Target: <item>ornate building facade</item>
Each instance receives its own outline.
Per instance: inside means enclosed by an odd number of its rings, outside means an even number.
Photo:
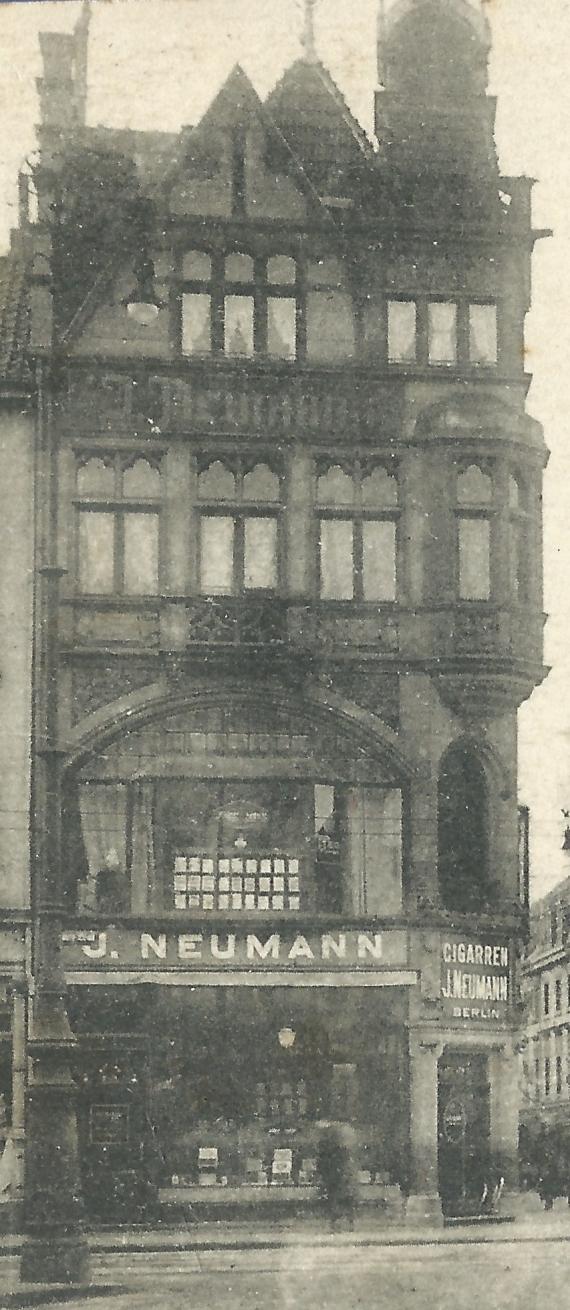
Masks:
[[[176,136],[86,127],[86,29],[42,36],[40,162],[33,175],[39,214],[31,220],[23,177],[20,222],[5,268],[3,461],[35,503],[33,634],[29,594],[32,544],[20,500],[9,506],[0,531],[27,544],[0,583],[19,645],[4,649],[0,695],[19,724],[2,766],[16,793],[17,831],[3,851],[3,933],[24,931],[30,884],[21,816],[32,705],[32,871],[41,866],[46,839],[38,818],[57,793],[59,886],[84,1193],[92,1215],[108,1212],[119,1176],[135,1210],[150,1178],[161,1205],[311,1199],[318,1123],[333,1116],[354,1125],[363,1197],[422,1218],[475,1205],[492,1168],[517,1186],[516,957],[528,910],[518,854],[516,710],[542,676],[541,490],[545,451],[541,427],[525,413],[524,321],[530,300],[531,183],[500,176],[493,135],[495,101],[487,95],[488,25],[464,0],[403,0],[389,12],[382,43],[374,141],[361,128],[314,50],[309,16],[304,51],[264,102],[237,67],[198,124]],[[59,771],[55,793],[45,778],[46,743]]]

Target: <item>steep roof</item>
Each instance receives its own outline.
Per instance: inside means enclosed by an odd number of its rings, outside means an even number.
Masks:
[[[299,59],[289,66],[265,102],[268,110],[287,136],[303,124],[311,122],[315,135],[323,130],[332,137],[346,150],[370,160],[374,155],[373,147],[361,125],[352,113],[340,89],[322,62]]]
[[[29,313],[26,275],[27,271],[25,256],[13,248],[10,253],[0,259],[0,387],[28,386],[30,379],[30,375],[26,357],[29,328]]]

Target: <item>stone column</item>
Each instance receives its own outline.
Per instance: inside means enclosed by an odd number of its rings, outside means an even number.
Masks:
[[[11,1133],[15,1157],[15,1176],[12,1193],[15,1199],[21,1199],[23,1195],[24,1146],[25,1132],[25,1111],[27,1072],[26,1030],[27,1016],[27,987],[24,981],[14,984],[12,998],[12,1122]]]
[[[285,516],[286,551],[285,557],[287,562],[286,592],[292,599],[311,598],[316,592],[316,555],[315,530],[312,511],[314,472],[313,460],[300,449],[295,448],[288,456],[287,485],[288,492]]]
[[[442,1218],[438,1172],[438,1061],[443,1051],[443,1044],[417,1032],[410,1032],[409,1064],[410,1074],[410,1189],[405,1216],[410,1223],[442,1223]]]
[[[517,1073],[517,1055],[510,1041],[501,1048],[491,1051],[489,1057],[490,1108],[490,1150],[493,1163],[505,1180],[505,1188],[510,1191],[517,1191],[519,1183],[518,1150],[519,1106],[519,1083]]]

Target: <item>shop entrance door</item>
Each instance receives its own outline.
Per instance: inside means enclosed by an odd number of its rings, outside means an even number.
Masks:
[[[444,1214],[451,1215],[473,1214],[479,1212],[485,1187],[489,1184],[490,1150],[490,1100],[487,1055],[480,1053],[446,1053],[440,1061],[438,1072],[438,1140],[439,1184]]]
[[[147,1063],[147,1045],[145,1040],[129,1035],[118,1034],[103,1038],[99,1035],[84,1037],[81,1043],[81,1058],[78,1076],[78,1123],[84,1200],[88,1216],[97,1220],[124,1222],[151,1217],[155,1190],[153,1186],[153,1133],[148,1114]]]

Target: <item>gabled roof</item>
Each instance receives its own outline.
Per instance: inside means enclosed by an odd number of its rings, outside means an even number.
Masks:
[[[319,120],[326,116],[328,126],[334,135],[368,160],[374,159],[374,149],[366,133],[350,109],[340,89],[327,69],[321,62],[299,59],[287,68],[265,103],[275,121],[282,127],[286,124],[295,124],[303,120],[310,121],[318,128]]]
[[[0,387],[17,387],[30,385],[30,374],[26,358],[29,330],[29,316],[26,261],[23,254],[13,249],[10,253],[0,259]]]

